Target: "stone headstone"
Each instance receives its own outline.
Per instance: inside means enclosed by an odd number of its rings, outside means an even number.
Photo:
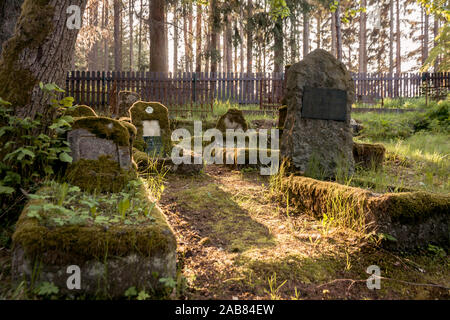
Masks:
[[[225,114],[220,117],[217,123],[216,128],[221,131],[224,132],[228,129],[232,129],[236,130],[240,129],[244,131],[248,130],[248,125],[245,119],[241,110],[233,108],[230,108]]]
[[[137,129],[137,135],[135,145],[137,149],[151,155],[155,155],[162,156],[170,154],[171,148],[171,133],[168,115],[168,109],[162,104],[155,102],[149,102],[137,101],[130,109],[131,120]]]
[[[71,150],[72,162],[67,168],[65,176],[66,180],[72,184],[79,186],[83,190],[89,192],[120,192],[127,184],[130,180],[135,178],[134,164],[132,160],[132,140],[129,129],[119,121],[110,118],[102,117],[86,117],[82,118],[77,118],[72,125],[72,129],[68,134],[68,140]]]
[[[118,117],[129,117],[129,110],[134,103],[140,100],[140,96],[138,93],[130,91],[121,91],[119,92],[118,113]]]
[[[113,135],[110,138],[100,137],[98,133],[94,132],[92,124],[99,122],[105,126],[105,130],[119,130],[123,130],[122,134],[129,137],[128,129],[119,124],[118,121],[112,119],[106,120],[106,118],[93,118],[86,122],[88,125],[84,128],[76,125],[76,129],[70,131],[67,138],[71,148],[71,155],[73,159],[72,163],[76,163],[77,161],[82,159],[91,160],[97,160],[102,156],[107,156],[111,159],[119,163],[120,167],[127,170],[131,168],[131,155],[129,145],[129,143],[120,145]]]
[[[292,164],[300,171],[306,172],[312,161],[314,165],[319,166],[325,177],[334,177],[338,168],[352,174],[354,170],[352,131],[350,124],[351,112],[351,107],[355,97],[355,90],[353,81],[345,66],[325,50],[317,49],[305,57],[305,59],[291,66],[287,74],[287,88],[286,93],[287,111],[281,143],[281,156],[290,159]]]

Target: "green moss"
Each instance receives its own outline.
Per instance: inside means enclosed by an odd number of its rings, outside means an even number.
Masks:
[[[13,236],[13,245],[19,245],[23,248],[28,259],[32,261],[39,258],[43,263],[56,264],[69,264],[75,261],[82,261],[101,260],[105,257],[121,257],[134,253],[147,257],[164,252],[169,252],[175,250],[176,240],[162,212],[156,205],[145,219],[149,222],[139,224],[127,225],[120,221],[106,227],[100,224],[65,225],[57,227],[48,227],[35,218],[27,217],[31,206],[42,204],[44,200],[40,199],[30,201],[23,211],[17,223],[16,231]],[[152,206],[152,201],[143,185],[137,195],[143,201],[147,201],[147,206]],[[49,194],[50,191],[57,194],[58,190],[48,190],[40,189],[37,194]],[[99,209],[103,206],[100,202]]]
[[[350,210],[356,215],[363,216],[366,224],[376,221],[384,221],[387,219],[393,222],[397,222],[411,224],[419,223],[429,218],[434,215],[448,215],[450,211],[450,196],[446,195],[424,192],[413,192],[376,194],[364,189],[351,187],[332,182],[321,181],[305,177],[294,176],[282,179],[281,186],[282,192],[288,193],[291,204],[300,211],[306,211],[311,213],[318,218],[322,218],[323,214],[330,215],[330,209],[347,209],[342,211],[347,215]]]
[[[130,136],[129,132],[130,128],[122,122],[110,118],[104,117],[83,117],[81,118],[77,118],[72,125],[72,129],[85,129],[94,134],[100,138],[108,139],[113,141],[120,146],[130,146]]]
[[[205,186],[197,187],[191,187],[181,192],[177,201],[179,203],[197,214],[206,210],[207,214],[202,215],[202,219],[204,227],[203,234],[213,241],[218,241],[222,244],[225,244],[228,250],[232,252],[242,252],[257,247],[270,247],[274,245],[275,241],[272,235],[265,225],[261,224],[253,219],[248,212],[232,199],[232,195],[222,190],[219,185],[212,183]]]
[[[159,125],[161,130],[161,135],[163,143],[163,150],[165,155],[170,155],[172,147],[170,125],[168,115],[168,109],[163,105],[157,102],[147,102],[139,101],[135,103],[129,110],[132,122],[136,126],[137,130],[137,137],[134,145],[138,150],[143,151],[145,150],[145,143],[143,139],[143,121],[148,121],[155,120],[159,121]],[[149,114],[145,111],[147,107],[153,107],[153,112]]]
[[[133,158],[139,169],[144,171],[153,170],[158,170],[158,173],[163,167],[167,167],[168,164],[171,163],[170,159],[164,158],[152,157],[146,153],[138,150],[137,148],[133,148]]]
[[[34,50],[41,45],[47,36],[52,33],[54,28],[52,20],[54,15],[54,9],[50,4],[51,0],[27,0],[23,3],[21,15],[17,23],[16,31],[14,35],[3,48],[2,59],[0,62],[0,97],[18,107],[22,107],[30,103],[32,88],[38,85],[38,79],[33,75],[32,71],[20,64],[20,60],[21,55],[25,49]]]
[[[242,126],[242,130],[244,131],[248,130],[248,125],[245,119],[241,110],[235,108],[231,108],[224,114],[220,117],[217,123],[216,128],[221,131],[224,132],[226,131],[225,119],[227,118],[230,122],[234,122],[239,124]]]
[[[127,117],[121,117],[117,120],[126,122],[131,123],[131,118]]]
[[[80,105],[76,106],[72,109],[67,110],[64,115],[68,115],[74,117],[97,117],[97,115],[94,110],[90,107],[85,105]]]
[[[121,168],[118,162],[112,160],[107,156],[102,156],[97,160],[93,160],[81,159],[74,163],[69,165],[66,172],[66,177],[67,181],[74,185],[79,186],[82,190],[90,192],[120,192],[127,185],[129,181],[136,178],[136,172],[132,169],[127,171]]]

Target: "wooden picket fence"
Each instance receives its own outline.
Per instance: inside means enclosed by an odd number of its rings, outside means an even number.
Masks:
[[[276,109],[281,103],[285,87],[284,73],[191,73],[187,72],[173,73],[141,72],[112,72],[73,71],[68,73],[66,81],[66,93],[75,98],[75,103],[88,105],[99,111],[107,112],[119,91],[128,90],[138,92],[144,101],[159,101],[168,107],[171,112],[198,112],[207,113],[211,111],[215,100],[224,101],[241,104],[257,104],[262,109]],[[369,102],[374,102],[379,99],[404,97],[409,98],[432,94],[437,95],[445,95],[450,90],[450,73],[439,73],[367,74],[356,73],[352,74],[355,85],[357,100]]]

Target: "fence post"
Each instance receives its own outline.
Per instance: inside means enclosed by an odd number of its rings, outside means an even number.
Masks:
[[[196,103],[196,79],[197,81],[196,76],[196,72],[193,73],[192,83],[193,81],[192,88],[193,91],[192,96],[193,102]]]

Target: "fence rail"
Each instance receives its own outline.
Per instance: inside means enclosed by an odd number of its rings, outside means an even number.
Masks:
[[[123,90],[131,90],[139,93],[144,100],[161,102],[173,110],[189,105],[191,109],[195,107],[207,112],[212,105],[213,100],[228,101],[241,104],[259,104],[262,109],[275,107],[280,105],[284,90],[284,73],[191,73],[187,72],[175,73],[135,72],[113,72],[73,71],[68,73],[66,80],[66,91],[69,95],[74,97],[76,103],[89,105],[95,109],[105,111],[115,99],[114,95]],[[403,97],[408,98],[421,96],[429,93],[430,89],[438,93],[447,93],[450,89],[450,72],[443,73],[364,74],[358,73],[352,74],[355,85],[357,100],[365,102],[373,102],[378,99]]]

